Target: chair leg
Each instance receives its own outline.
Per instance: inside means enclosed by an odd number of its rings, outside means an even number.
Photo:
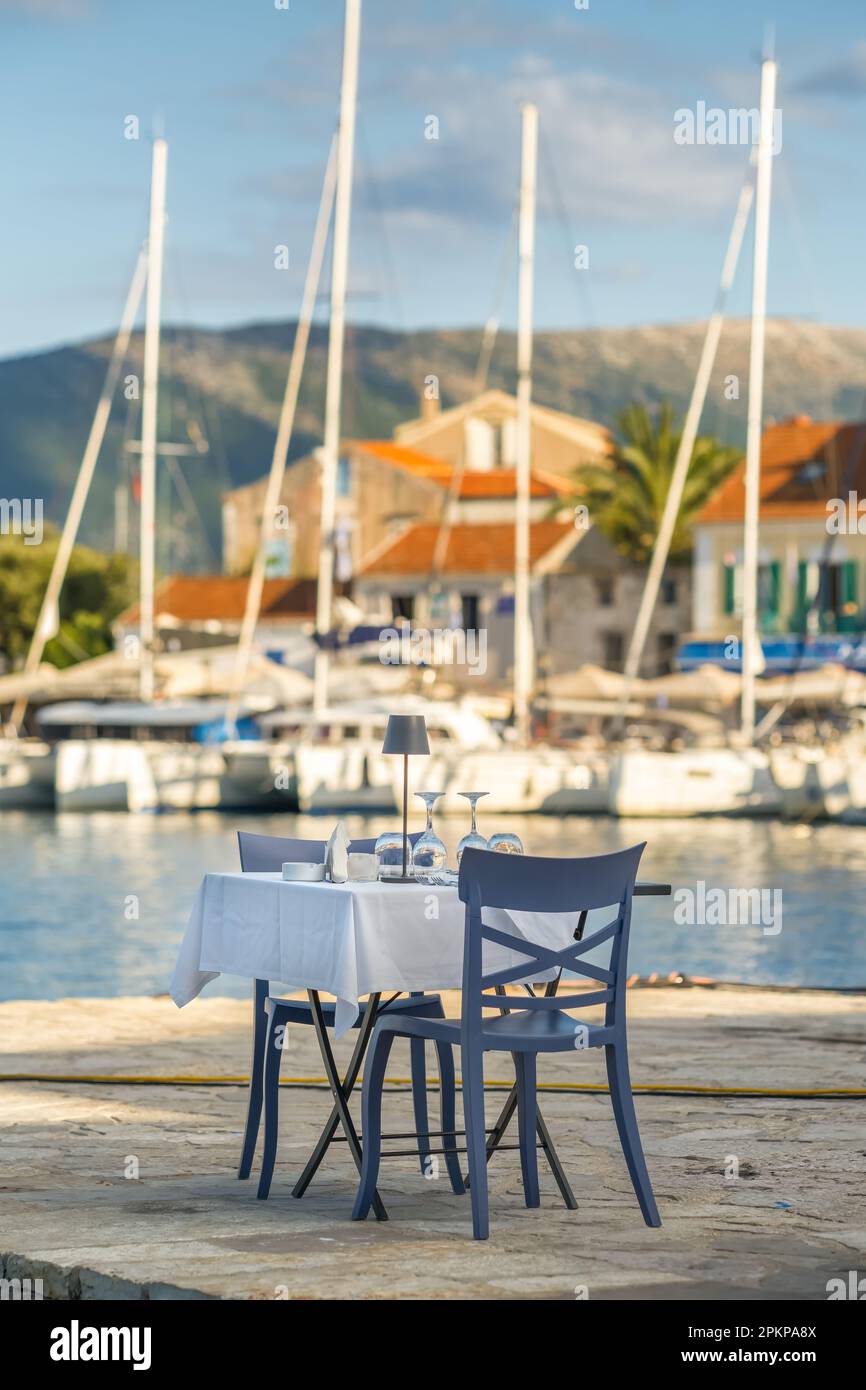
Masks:
[[[474,1239],[488,1239],[489,1233],[486,1132],[485,1125],[483,1069],[483,1055],[480,1048],[474,1058],[468,1048],[463,1047],[461,1053],[464,1118],[467,1146]]]
[[[453,1051],[449,1043],[436,1043],[440,1083],[440,1108],[444,1155],[452,1191],[456,1195],[463,1195],[465,1191],[455,1134],[456,1126],[456,1093]]]
[[[277,1045],[275,1020],[277,1015],[275,1010],[269,1017],[265,1043],[264,1078],[264,1139],[261,1170],[257,1194],[257,1198],[263,1200],[268,1197],[275,1163],[278,1135],[279,1083],[282,1048]]]
[[[391,1031],[375,1032],[366,1060],[362,1097],[362,1125],[363,1145],[360,1181],[352,1216],[352,1220],[364,1220],[368,1214],[376,1193],[381,1152],[381,1116],[384,1080],[394,1035]]]
[[[526,1208],[538,1208],[540,1204],[536,1141],[537,1119],[536,1074],[536,1057],[534,1053],[518,1052],[514,1054],[518,1092],[518,1125],[521,1168]]]
[[[264,1005],[269,991],[269,981],[257,979],[253,981],[253,1036],[247,1111],[238,1174],[238,1179],[247,1179],[250,1175],[260,1123],[263,1096],[264,1042],[267,1025],[267,1018]]]
[[[415,1128],[417,1137],[419,1161],[422,1174],[426,1176],[429,1168],[430,1150],[427,1096],[425,1043],[423,1038],[411,1038],[410,1044],[411,1082]]]
[[[660,1227],[661,1223],[644,1157],[634,1106],[629,1072],[627,1048],[624,1042],[605,1046],[607,1072],[615,1120],[628,1171],[646,1224],[652,1227]]]

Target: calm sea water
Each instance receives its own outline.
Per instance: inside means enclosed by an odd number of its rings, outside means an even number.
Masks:
[[[166,992],[193,895],[204,872],[236,869],[235,819],[214,814],[150,816],[8,812],[0,815],[0,998],[47,998]],[[820,826],[814,829],[771,822],[727,820],[619,822],[603,818],[501,818],[495,825],[484,822],[483,803],[478,825],[483,830],[516,828],[528,852],[577,855],[601,852],[647,839],[641,875],[695,890],[697,879],[710,887],[782,890],[782,930],[773,936],[757,925],[726,926],[677,924],[674,899],[643,899],[634,906],[630,967],[641,974],[678,970],[727,980],[821,986],[866,986],[866,936],[863,905],[866,880],[866,827]],[[268,816],[243,818],[243,828],[275,834],[324,838],[332,823],[316,817]],[[387,825],[382,818],[349,817],[351,834],[376,834]],[[248,982],[226,977],[208,987],[210,993],[247,994]],[[462,821],[443,820],[438,827],[452,851],[465,828]]]

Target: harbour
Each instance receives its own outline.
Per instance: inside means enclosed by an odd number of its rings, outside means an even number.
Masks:
[[[843,0],[815,15],[799,0],[757,34],[749,9],[574,5],[553,17],[522,0],[424,8],[334,0],[315,7],[149,0],[133,18],[101,3],[7,5],[16,124],[8,264],[17,278],[0,346],[0,1301],[46,1303],[55,1359],[129,1360],[133,1332],[98,1303],[131,1303],[155,1369],[205,1375],[227,1341],[267,1354],[242,1309],[259,1302],[333,1303],[542,1301],[577,1304],[569,1323],[657,1374],[692,1359],[832,1362],[851,1332],[823,1303],[862,1300],[866,986],[866,334],[858,308],[860,168],[852,101],[865,86],[857,19]],[[62,211],[64,256],[45,256],[51,206]],[[767,1314],[768,1304],[810,1304],[808,1316]],[[170,1326],[160,1307],[201,1304]]]

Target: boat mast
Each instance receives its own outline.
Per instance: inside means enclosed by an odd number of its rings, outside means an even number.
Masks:
[[[165,139],[158,138],[153,143],[150,215],[148,243],[148,266],[142,400],[139,639],[140,643],[140,697],[144,702],[153,699],[154,582],[155,562],[155,509],[157,422],[161,299],[164,242],[167,147]]]
[[[765,335],[774,113],[777,64],[768,56],[762,63],[761,76],[760,115],[755,206],[755,221],[745,482],[742,643],[742,687],[741,730],[743,742],[747,745],[753,744],[755,725],[755,680],[760,657],[757,604],[758,570],[758,542]]]
[[[332,615],[337,470],[340,445],[342,380],[346,298],[360,30],[361,0],[346,0],[344,43],[337,153],[337,174],[333,245],[324,434],[322,452],[320,529],[316,621],[318,641],[327,643],[331,629]],[[319,714],[328,706],[328,648],[324,644],[317,649],[314,673],[314,709]]]
[[[703,346],[660,524],[625,665],[623,686],[613,726],[615,731],[621,727],[634,683],[639,673],[641,661],[678,516],[697,434],[715,361],[724,318],[727,298],[734,279],[754,192],[754,181],[751,171],[740,192],[724,260],[715,306],[707,325]]]
[[[285,475],[287,457],[292,435],[298,397],[319,284],[334,197],[336,170],[336,137],[331,143],[303,292],[301,308],[294,341],[262,514],[260,535],[247,590],[245,610],[239,639],[226,720],[227,729],[234,734],[239,701],[245,681],[261,604],[269,540],[273,534],[274,520]]]
[[[533,679],[533,642],[530,605],[530,495],[533,320],[533,288],[538,122],[538,109],[533,103],[522,105],[522,147],[519,230],[519,282],[517,347],[518,353],[518,372],[516,436],[515,592],[514,627],[514,706],[515,726],[521,741],[527,743],[530,730],[530,697]]]
[[[67,514],[23,670],[25,677],[37,671],[47,642],[59,627],[57,606],[109,419],[114,394],[141,299],[147,267],[146,252],[142,249],[138,257],[99,399],[90,430]],[[23,696],[14,704],[10,723],[19,732],[27,706],[27,696]]]
[[[502,301],[506,292],[508,275],[515,247],[517,216],[515,208],[502,270],[501,284],[497,292],[493,311],[487,319],[483,330],[480,351],[472,387],[472,398],[477,398],[486,390],[491,362],[500,324]],[[466,453],[465,448],[452,472],[442,512],[442,518],[437,534],[429,576],[431,592],[436,593],[442,589],[441,578],[450,542],[450,535],[459,517],[459,499],[466,468]]]

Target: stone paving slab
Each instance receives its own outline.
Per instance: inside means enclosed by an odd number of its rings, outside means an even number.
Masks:
[[[17,1081],[0,1083],[0,1257],[5,1277],[43,1277],[46,1296],[61,1298],[554,1298],[825,1299],[827,1279],[866,1268],[866,1101],[640,1094],[636,1104],[663,1224],[657,1232],[644,1226],[622,1161],[606,1095],[548,1091],[541,1102],[581,1207],[566,1212],[542,1159],[542,1208],[523,1207],[517,1153],[502,1153],[490,1164],[491,1239],[472,1242],[468,1199],[452,1197],[444,1177],[425,1180],[411,1158],[384,1163],[380,1186],[391,1220],[353,1224],[347,1220],[357,1182],[345,1146],[334,1147],[304,1200],[292,1199],[290,1187],[328,1109],[328,1093],[310,1086],[282,1088],[280,1150],[271,1199],[258,1203],[254,1184],[234,1178],[245,1100],[243,1088],[206,1085],[204,1077],[245,1075],[249,1051],[249,1006],[242,1001],[206,996],[179,1012],[167,998],[0,1003],[0,1073],[202,1077],[202,1084],[182,1086]],[[629,997],[633,1080],[637,1083],[796,1089],[866,1089],[866,997],[818,992],[670,988],[632,991]],[[603,1082],[603,1059],[594,1052],[539,1059],[542,1083]],[[407,1048],[395,1046],[385,1111],[388,1129],[411,1129]],[[284,1077],[319,1078],[322,1070],[311,1029],[296,1028],[283,1062]],[[510,1079],[510,1060],[490,1058],[489,1079]],[[490,1090],[487,1114],[492,1118],[504,1092]],[[352,1040],[335,1049],[345,1061]]]

